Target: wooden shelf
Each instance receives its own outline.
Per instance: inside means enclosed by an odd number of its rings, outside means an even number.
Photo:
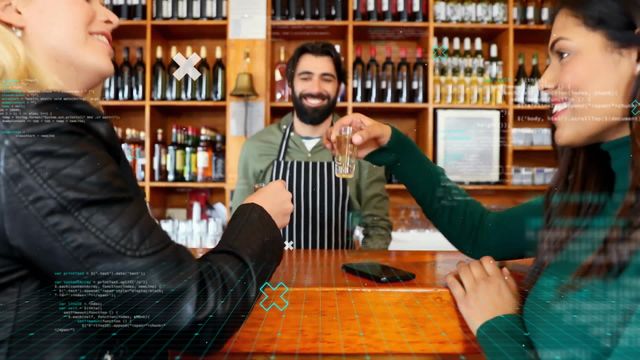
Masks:
[[[343,21],[325,20],[327,21],[319,20],[271,20],[271,26],[276,28],[293,26],[291,27],[346,27],[349,25],[349,21]]]
[[[424,110],[429,109],[429,104],[421,103],[352,103],[353,109],[364,110],[370,109],[381,110],[411,111],[414,110]]]
[[[145,27],[147,24],[147,20],[121,20],[120,19],[118,28],[131,27]]]
[[[228,23],[228,20],[181,20],[170,19],[166,20],[155,20],[151,21],[151,26],[177,26],[192,27],[213,26],[225,27]]]
[[[434,109],[487,109],[508,110],[510,106],[506,104],[500,105],[481,105],[459,104],[434,104]]]
[[[226,41],[227,33],[227,26],[228,22],[225,20],[155,20],[151,22],[153,37],[163,38],[167,40],[182,40],[205,39],[209,40],[214,39],[222,39]]]
[[[425,22],[411,22],[389,21],[353,21],[353,26],[358,28],[375,27],[393,27],[416,28],[423,28],[428,29],[431,23]]]
[[[553,147],[551,146],[514,146],[513,149],[515,151],[553,151]]]
[[[537,31],[550,31],[552,26],[548,25],[513,25],[514,30],[518,30]]]
[[[155,188],[191,188],[204,189],[208,188],[219,189],[226,189],[226,183],[212,182],[203,183],[191,182],[150,182],[150,187]]]
[[[481,30],[485,29],[494,30],[509,30],[509,24],[496,24],[474,23],[434,23],[434,29],[462,29]]]
[[[138,107],[143,106],[145,105],[145,101],[109,101],[103,100],[99,103],[104,107]]]
[[[197,108],[205,107],[222,108],[226,107],[226,101],[151,101],[151,106],[154,107],[199,107]]]
[[[551,109],[551,105],[515,105],[513,106],[514,110],[523,111],[540,111],[549,110]]]

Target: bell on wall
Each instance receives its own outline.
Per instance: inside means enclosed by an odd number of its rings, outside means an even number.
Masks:
[[[246,138],[248,131],[248,99],[254,97],[258,96],[253,83],[252,75],[249,71],[250,56],[249,49],[246,47],[244,55],[244,64],[242,72],[238,73],[233,91],[230,94],[231,96],[243,98],[244,102],[244,132]]]

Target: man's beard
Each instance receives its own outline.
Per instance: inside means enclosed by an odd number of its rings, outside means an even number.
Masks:
[[[322,123],[334,112],[337,102],[337,96],[332,98],[324,94],[312,94],[296,95],[294,91],[292,99],[295,112],[298,118],[305,124],[314,126]],[[320,107],[309,108],[303,102],[303,97],[317,98],[323,100],[328,100],[326,104]]]

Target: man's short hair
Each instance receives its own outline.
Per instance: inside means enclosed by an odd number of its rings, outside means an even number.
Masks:
[[[286,74],[289,85],[292,86],[295,73],[299,61],[302,56],[308,54],[319,57],[329,57],[333,62],[337,76],[338,84],[345,83],[345,73],[341,57],[340,55],[332,44],[325,42],[309,42],[301,45],[296,49],[288,61],[287,66]]]

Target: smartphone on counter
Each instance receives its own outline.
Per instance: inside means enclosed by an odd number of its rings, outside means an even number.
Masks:
[[[353,263],[343,264],[342,268],[345,272],[381,283],[385,283],[409,281],[415,279],[415,274],[383,264],[374,262],[364,262],[360,263]]]

